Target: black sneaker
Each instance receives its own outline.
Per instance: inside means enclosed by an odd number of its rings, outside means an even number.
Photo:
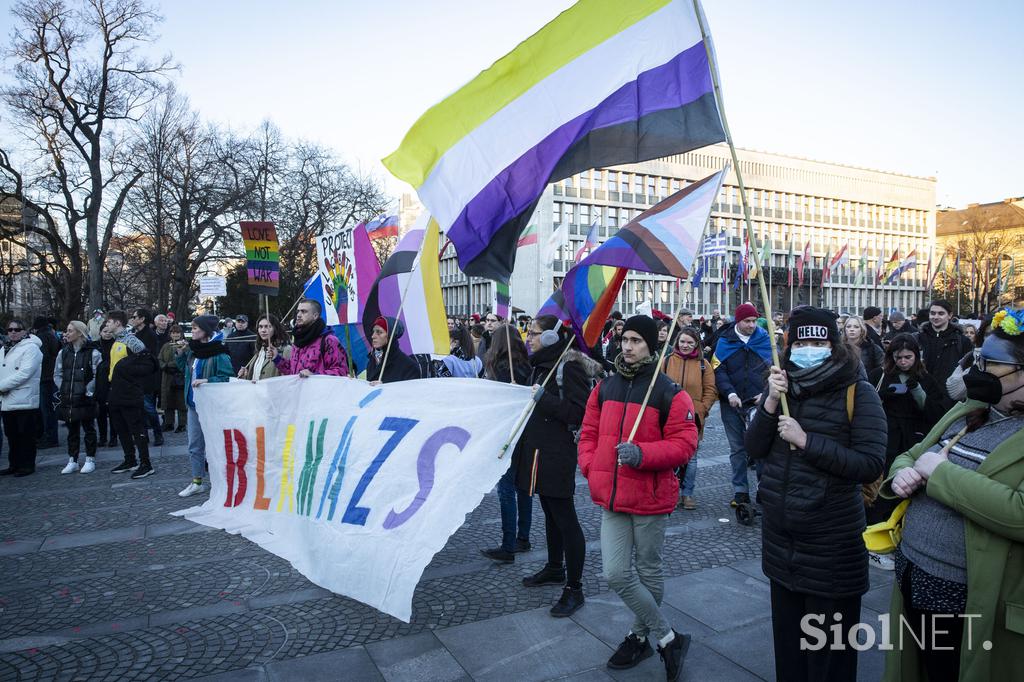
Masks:
[[[653,650],[646,638],[641,638],[630,632],[606,664],[609,669],[626,669],[633,668],[645,659],[653,655]]]
[[[691,638],[689,635],[685,635],[678,633],[673,630],[674,636],[673,640],[665,647],[658,646],[658,652],[665,666],[667,682],[676,682],[680,675],[685,657],[689,647]]]
[[[134,471],[138,468],[138,464],[134,460],[125,459],[122,463],[111,470],[111,473],[124,473]]]
[[[568,617],[580,609],[584,604],[584,595],[581,588],[576,588],[564,587],[560,598],[550,610],[550,615],[557,618]]]
[[[522,579],[522,584],[526,587],[537,587],[545,585],[560,585],[565,583],[566,579],[566,574],[564,568],[553,568],[546,566],[535,574]]]
[[[155,473],[154,468],[148,463],[143,463],[138,466],[134,473],[131,475],[131,479],[140,479],[151,475]]]
[[[489,549],[481,550],[482,554],[493,561],[500,563],[513,563],[515,559],[514,553],[506,551],[500,547]]]
[[[531,552],[532,546],[529,540],[517,539],[515,542],[514,553],[520,553]]]
[[[730,505],[732,508],[736,508],[741,504],[749,504],[751,500],[748,493],[735,493],[733,501],[731,501]]]

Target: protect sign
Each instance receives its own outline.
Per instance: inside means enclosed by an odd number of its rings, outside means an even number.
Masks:
[[[253,382],[238,381],[204,385],[195,392],[210,471],[211,493],[206,504],[174,513],[196,522],[240,534],[286,560],[315,584],[360,601],[407,622],[411,617],[413,592],[426,566],[509,467],[509,457],[497,457],[531,396],[530,388],[474,379],[429,379],[374,386],[356,379],[316,376],[304,379],[292,376]]]

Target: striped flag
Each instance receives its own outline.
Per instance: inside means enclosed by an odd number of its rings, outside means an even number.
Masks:
[[[804,282],[805,270],[811,256],[811,242],[809,239],[805,245],[803,253],[798,259],[797,265],[798,273],[798,287],[802,287]]]
[[[510,320],[510,289],[509,284],[496,281],[494,283],[494,299],[492,303],[492,309],[497,316],[505,320]]]
[[[944,272],[946,257],[946,253],[944,252],[934,270],[930,274],[927,285],[927,289],[929,290],[933,289],[937,277],[940,272]]]
[[[899,252],[899,247],[897,247],[889,260],[882,269],[880,276],[880,280],[886,283],[891,283],[892,273],[898,268],[900,263]]]
[[[594,221],[589,230],[586,238],[583,244],[575,255],[573,262],[575,264],[579,262],[586,251],[587,253],[598,245],[598,221]]]
[[[725,230],[715,235],[709,235],[704,242],[702,254],[709,257],[726,255],[727,250],[727,236]]]
[[[552,267],[559,248],[564,244],[568,235],[569,223],[563,223],[553,230],[551,235],[545,245],[541,260],[547,269]]]
[[[787,285],[791,287],[793,286],[793,276],[795,268],[795,243],[793,240],[791,234],[789,253],[787,259],[788,276],[787,281]]]
[[[413,185],[422,201],[456,245],[461,269],[467,274],[506,282],[514,266],[516,243],[547,185],[591,168],[638,162],[678,154],[726,139],[713,90],[712,69],[702,37],[699,4],[686,0],[580,0],[452,95],[426,111],[407,133],[398,149],[382,161],[395,176]]]
[[[822,263],[822,275],[819,286],[823,289],[827,279],[830,277],[831,271],[829,266],[831,262],[831,244],[830,244]]]
[[[826,266],[826,277],[830,278],[838,269],[849,263],[849,258],[848,243],[843,245],[834,257],[829,260]]]
[[[680,278],[689,276],[685,265],[693,263],[715,199],[718,195],[726,169],[693,184],[667,198],[638,216],[593,251],[567,273],[560,287],[541,308],[538,314],[553,314],[572,324],[578,338],[589,348],[596,343],[627,272],[631,270]]]
[[[424,212],[413,228],[400,240],[395,250],[385,263],[368,294],[362,317],[364,331],[368,332],[378,316],[397,317],[401,305],[401,318],[407,332],[398,339],[399,348],[407,354],[416,353],[448,354],[450,350],[445,308],[441,294],[438,257],[439,231],[437,222]],[[404,305],[400,304],[404,293]]]
[[[910,252],[903,260],[899,262],[895,268],[891,271],[886,280],[886,284],[894,284],[899,281],[903,274],[917,266],[916,253],[916,249]]]
[[[517,248],[538,243],[537,223],[531,223],[517,241]]]
[[[381,215],[366,224],[366,228],[370,239],[375,240],[390,237],[397,237],[399,233],[400,222],[398,216],[392,215]]]

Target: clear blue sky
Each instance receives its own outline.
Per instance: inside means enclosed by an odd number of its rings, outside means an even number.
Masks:
[[[705,9],[716,44],[730,125],[738,146],[938,178],[938,203],[953,205],[1024,195],[1024,135],[1021,128],[1024,98],[1019,76],[1024,65],[1024,3],[1014,0],[979,2],[933,2],[705,0]],[[378,160],[396,147],[412,122],[429,106],[447,95],[571,4],[570,0],[352,0],[334,1],[290,0],[163,0],[160,49],[171,51],[183,67],[178,83],[205,117],[242,130],[270,117],[288,135],[323,142],[366,170],[387,176]],[[389,188],[397,194],[405,186],[389,179]]]

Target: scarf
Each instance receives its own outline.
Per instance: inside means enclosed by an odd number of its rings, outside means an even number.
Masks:
[[[223,342],[221,334],[217,332],[209,342],[203,342],[193,339],[189,341],[189,348],[195,358],[205,360],[220,354],[228,354],[228,351]]]
[[[318,318],[311,323],[307,325],[296,327],[294,331],[294,345],[301,348],[308,346],[320,338],[326,326],[322,318]]]
[[[688,354],[684,354],[676,348],[673,352],[676,355],[684,359],[694,359],[698,357],[699,352],[699,348],[694,347],[696,348]]]
[[[805,368],[801,369],[790,363],[786,370],[789,381],[789,394],[795,399],[800,399],[808,397],[817,393],[838,388],[844,388],[856,379],[856,371],[850,363],[838,363],[830,358],[817,367]]]
[[[616,356],[614,362],[615,370],[624,378],[630,380],[636,377],[646,366],[655,363],[660,356],[654,355],[650,355],[635,364],[627,364],[624,359],[622,354]]]

